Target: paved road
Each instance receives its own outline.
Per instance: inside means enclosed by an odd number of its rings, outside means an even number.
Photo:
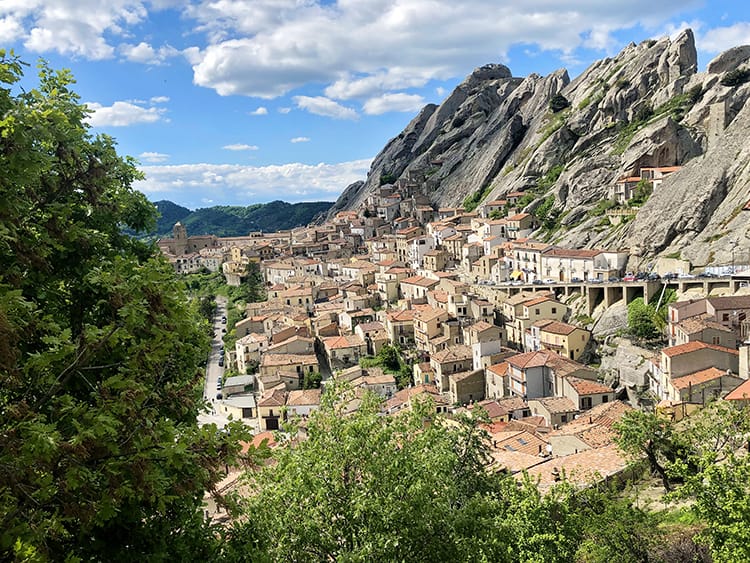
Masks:
[[[212,340],[211,349],[206,368],[206,378],[204,386],[204,398],[212,403],[216,400],[216,396],[218,392],[217,385],[218,377],[224,375],[224,367],[219,365],[220,353],[223,334],[221,329],[227,327],[221,320],[222,316],[225,316],[227,311],[226,307],[227,303],[226,298],[222,296],[216,296],[217,307],[213,322],[214,336]],[[221,428],[228,422],[227,417],[209,412],[201,413],[198,418],[199,424],[207,424],[214,423]]]

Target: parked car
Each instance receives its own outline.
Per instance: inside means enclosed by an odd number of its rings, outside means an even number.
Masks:
[[[216,399],[221,400],[223,397],[222,393],[217,393],[216,395]]]
[[[624,281],[617,277],[609,277],[607,281],[610,283],[617,283],[622,281]]]
[[[536,285],[540,285],[544,283],[543,281],[539,279],[534,279],[536,280],[533,280],[532,284]]]
[[[573,283],[580,283],[583,281],[580,278],[576,277],[572,277],[570,281]]]
[[[218,364],[221,367],[225,366],[224,365],[224,358],[222,357],[220,357]]]
[[[604,282],[603,281],[601,278],[592,278],[587,281],[590,283],[600,284]]]
[[[622,281],[627,282],[631,282],[636,280],[635,275],[632,273],[627,273],[622,279]]]
[[[648,278],[648,273],[644,272],[639,272],[635,275],[635,279],[640,281],[645,280]]]
[[[648,280],[651,281],[657,281],[661,279],[661,276],[657,273],[652,273],[648,275]]]
[[[545,284],[555,284],[558,282],[554,279],[550,278],[547,278],[543,280],[544,285]]]

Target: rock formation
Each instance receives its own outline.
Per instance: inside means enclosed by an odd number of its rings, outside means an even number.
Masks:
[[[615,57],[597,61],[571,82],[565,69],[544,77],[533,74],[523,78],[514,77],[504,65],[486,65],[475,70],[438,106],[429,104],[376,157],[366,180],[348,187],[332,210],[357,208],[378,186],[403,178],[418,178],[422,190],[436,207],[461,206],[466,197],[483,192],[487,201],[517,190],[532,194],[531,211],[553,198],[553,219],[534,236],[570,247],[630,247],[634,264],[661,255],[680,255],[698,267],[714,263],[728,263],[733,247],[750,244],[745,226],[747,213],[740,211],[750,197],[747,165],[750,161],[750,111],[746,103],[750,93],[750,71],[743,73],[750,58],[750,46],[735,47],[713,59],[705,72],[697,72],[697,58],[692,31],[686,30],[676,37],[631,44]],[[631,220],[612,227],[597,205],[608,198],[609,188],[621,177],[637,174],[641,167],[682,165],[683,169],[665,179]]]

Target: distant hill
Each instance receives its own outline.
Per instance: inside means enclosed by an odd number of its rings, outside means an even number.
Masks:
[[[242,236],[254,231],[270,232],[283,229],[288,229],[309,224],[319,214],[326,213],[333,204],[332,202],[304,202],[292,204],[281,201],[275,201],[265,204],[256,204],[249,206],[216,206],[192,211],[167,200],[154,202],[161,215],[157,223],[157,230],[149,236],[169,236],[175,223],[180,220],[190,235],[213,234],[219,236]]]

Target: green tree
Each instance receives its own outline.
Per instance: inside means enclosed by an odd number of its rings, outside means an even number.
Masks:
[[[674,424],[670,421],[655,414],[636,410],[625,412],[620,421],[612,425],[616,432],[616,441],[620,449],[635,462],[646,458],[652,471],[658,474],[666,491],[672,490],[672,484],[669,477],[669,469],[670,463],[674,463],[684,450],[684,444],[674,429]]]
[[[750,484],[750,458],[747,454],[748,437],[750,433],[750,413],[747,408],[739,408],[725,401],[715,401],[680,424],[681,434],[689,445],[688,453],[670,466],[670,473],[684,482],[683,486],[670,495],[673,499],[689,499],[693,501],[690,506],[694,513],[706,525],[697,538],[710,548],[714,560],[720,562],[750,561]]]
[[[380,403],[373,395],[366,394],[358,411],[345,417],[346,402],[336,390],[324,393],[320,409],[308,419],[308,439],[294,447],[280,450],[273,470],[250,475],[259,492],[248,500],[244,511],[253,518],[230,535],[250,542],[243,548],[250,549],[257,544],[270,560],[445,560],[456,560],[461,557],[454,524],[475,510],[474,503],[497,489],[497,480],[483,470],[487,458],[477,426],[424,425],[425,419],[432,418],[426,406],[417,407],[412,414],[386,419],[379,415]]]
[[[302,387],[304,389],[317,389],[321,387],[322,379],[322,375],[318,372],[306,372],[304,375]]]
[[[654,311],[649,305],[644,302],[643,298],[635,298],[628,306],[628,330],[635,337],[643,339],[651,339],[655,338],[660,334],[654,319]]]
[[[24,66],[13,56],[0,51],[0,271],[0,480],[0,559],[160,560],[168,557],[209,559],[216,537],[200,511],[204,491],[213,490],[223,468],[237,454],[237,429],[219,436],[212,427],[198,428],[195,418],[202,404],[199,363],[205,358],[208,342],[205,328],[169,266],[152,247],[122,234],[123,226],[142,233],[154,225],[154,207],[130,186],[140,175],[131,159],[119,157],[109,136],[90,136],[85,120],[87,111],[71,88],[70,73],[40,66],[38,88],[17,90]]]

